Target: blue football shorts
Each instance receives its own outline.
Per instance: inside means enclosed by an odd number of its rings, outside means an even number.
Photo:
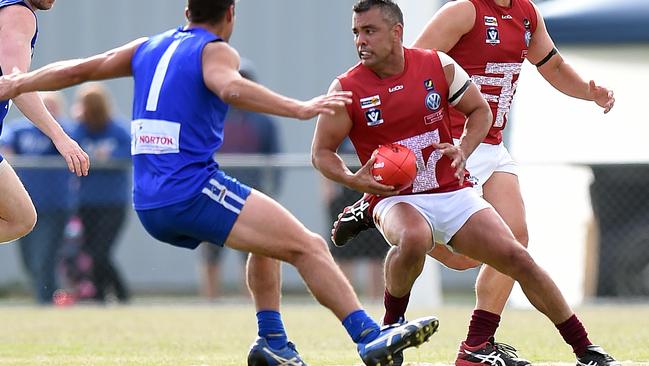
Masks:
[[[217,171],[195,197],[175,204],[158,208],[137,211],[140,220],[147,232],[158,240],[177,246],[191,249],[195,249],[201,242],[208,242],[219,246],[223,246],[247,198],[252,189],[221,171]]]

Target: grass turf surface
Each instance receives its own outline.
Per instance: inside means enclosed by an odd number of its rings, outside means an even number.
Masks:
[[[47,308],[7,306],[0,307],[2,322],[0,334],[0,365],[98,365],[242,366],[246,364],[247,351],[256,334],[256,322],[252,306],[246,303],[239,305],[138,305],[122,307],[95,307]],[[601,345],[625,365],[649,365],[649,306],[587,306],[577,311],[588,330],[592,341]],[[317,305],[286,305],[283,310],[283,316],[289,336],[296,344],[305,361],[311,366],[326,365],[359,365],[360,361],[349,338],[333,315]],[[514,345],[521,355],[538,365],[574,365],[574,358],[569,347],[564,344],[554,327],[540,314],[530,310],[506,310],[497,335],[500,341]],[[405,365],[449,365],[453,362],[459,341],[464,337],[471,306],[441,307],[430,311],[415,310],[408,313],[409,317],[433,314],[440,318],[440,328],[430,341],[419,348],[407,351]],[[379,319],[381,307],[369,307],[370,313]]]

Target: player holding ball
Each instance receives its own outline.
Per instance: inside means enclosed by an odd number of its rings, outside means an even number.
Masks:
[[[518,282],[532,305],[550,319],[566,342],[575,349],[584,348],[595,350],[588,338],[586,329],[568,305],[557,286],[545,271],[539,267],[490,204],[480,197],[467,180],[466,160],[487,135],[492,123],[492,114],[489,106],[463,69],[449,56],[439,51],[403,47],[403,16],[397,4],[389,0],[359,0],[353,8],[353,34],[360,62],[332,82],[329,92],[344,90],[353,92],[352,103],[338,109],[334,115],[319,116],[312,147],[312,159],[315,167],[328,178],[362,192],[378,195],[368,203],[374,206],[372,218],[377,228],[392,246],[386,258],[385,271],[386,288],[385,301],[390,303],[383,320],[384,325],[399,322],[407,306],[410,290],[423,268],[426,255],[435,249],[444,247],[486,264]],[[404,145],[415,153],[419,169],[412,185],[404,189],[378,183],[370,173],[377,157],[370,155],[378,146],[393,143]],[[347,135],[352,142],[363,165],[355,174],[348,169],[335,151]],[[449,106],[467,116],[458,143],[454,146],[450,128]],[[597,346],[596,356],[579,357],[580,364],[613,366],[619,364]],[[402,356],[394,360],[394,365],[402,365]]]

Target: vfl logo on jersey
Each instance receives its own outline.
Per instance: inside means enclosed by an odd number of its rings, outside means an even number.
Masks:
[[[383,122],[381,110],[376,108],[373,108],[365,112],[368,127],[369,126],[376,126],[382,124]]]
[[[388,89],[389,93],[391,93],[399,91],[405,88],[404,87],[403,85],[397,85]]]
[[[500,43],[499,36],[499,32],[497,28],[493,27],[489,27],[486,31],[486,43],[489,44],[498,44]]]
[[[433,79],[429,79],[425,81],[424,80],[424,85],[427,91],[433,90],[434,88],[434,84],[432,80]]]
[[[484,24],[487,26],[498,26],[498,23],[496,18],[491,16],[484,16]]]
[[[360,105],[362,109],[367,109],[379,106],[381,105],[380,95],[375,95],[373,96],[362,98],[360,100]]]
[[[433,111],[437,111],[440,108],[441,104],[441,97],[436,91],[432,91],[427,94],[425,101],[425,104],[428,109]]]

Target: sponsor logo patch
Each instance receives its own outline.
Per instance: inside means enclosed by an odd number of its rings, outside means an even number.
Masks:
[[[391,86],[388,90],[390,94],[391,93],[399,91],[405,88],[404,87],[403,85],[397,85],[392,87]]]
[[[484,16],[484,24],[487,26],[498,26],[497,18],[492,16]]]
[[[379,106],[381,105],[380,95],[375,95],[373,96],[362,98],[360,100],[360,104],[362,109],[367,109]]]
[[[428,109],[433,111],[437,111],[440,108],[441,104],[441,96],[436,91],[432,91],[427,94],[425,101],[425,104]]]
[[[180,123],[160,120],[140,119],[131,122],[131,132],[132,142],[131,151],[132,155],[145,154],[162,154],[179,153],[179,147]]]
[[[424,81],[424,85],[427,91],[433,90],[434,88],[434,84],[432,80],[433,79],[429,79]]]
[[[525,29],[526,29],[524,37],[526,47],[529,47],[531,40],[532,36],[531,29],[531,25],[529,19],[525,18],[523,22]]]
[[[443,118],[443,110],[438,110],[437,112],[427,115],[424,117],[424,121],[426,125],[429,125],[442,120]]]

